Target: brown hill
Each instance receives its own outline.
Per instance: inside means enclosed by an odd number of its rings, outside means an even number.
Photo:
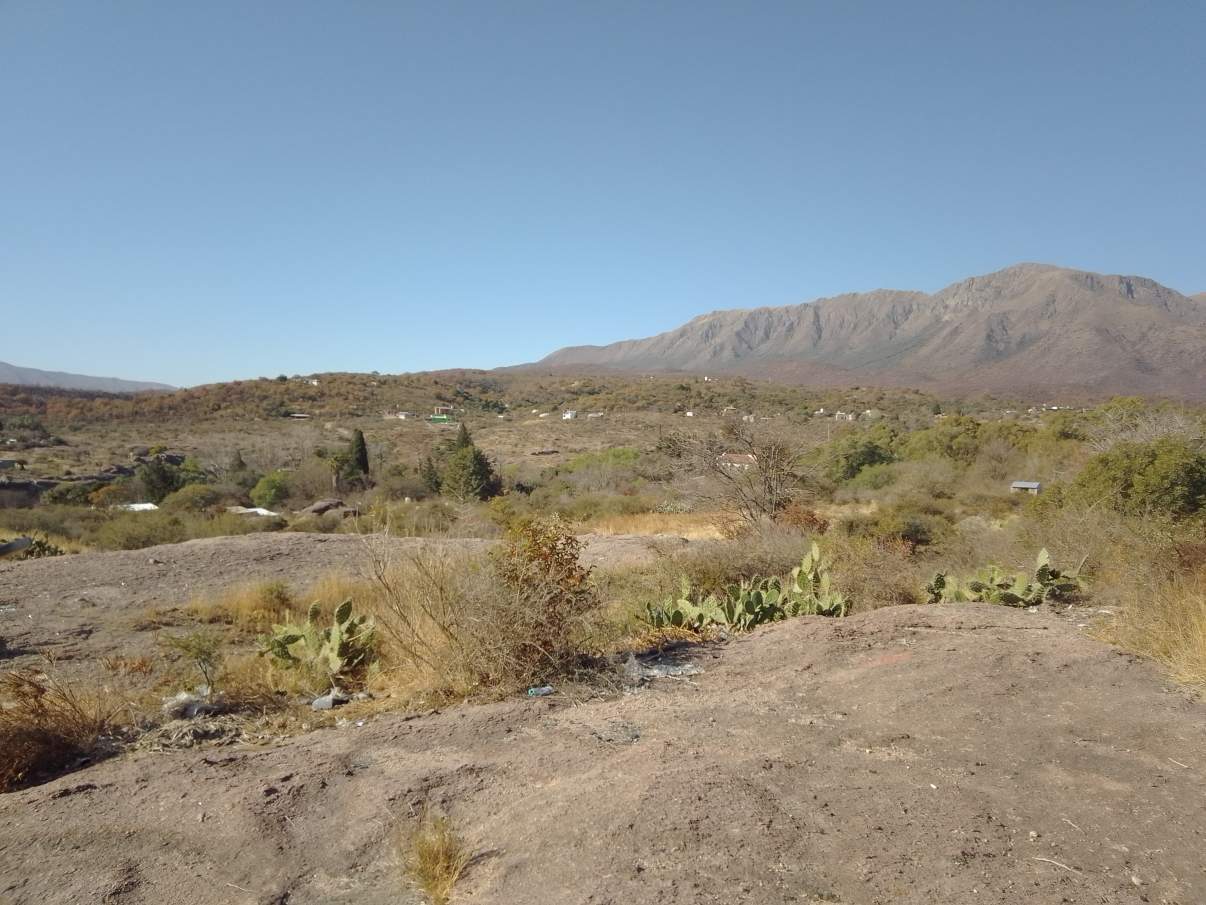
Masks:
[[[605,367],[624,370],[734,373],[808,383],[908,385],[946,390],[1031,391],[1037,390],[1105,393],[1144,393],[1192,397],[1206,397],[1206,296],[1188,297],[1143,277],[1098,274],[1037,264],[1021,264],[989,275],[962,280],[932,295],[911,291],[885,290],[836,296],[794,306],[720,311],[698,317],[675,330],[645,339],[560,349],[537,364],[559,368]]]

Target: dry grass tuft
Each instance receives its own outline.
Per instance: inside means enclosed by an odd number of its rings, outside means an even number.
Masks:
[[[274,625],[296,617],[303,617],[312,602],[319,602],[323,618],[330,616],[337,604],[352,597],[356,611],[362,611],[377,592],[368,582],[337,574],[328,574],[320,578],[303,593],[294,592],[284,582],[276,581],[240,586],[214,596],[193,600],[184,609],[191,618],[206,623],[227,625],[251,633],[265,633]]]
[[[446,905],[455,885],[469,863],[470,854],[463,841],[454,830],[446,817],[432,815],[426,811],[422,814],[418,827],[410,834],[399,834],[397,844],[406,874],[429,899],[432,905]]]
[[[1177,579],[1163,586],[1154,594],[1134,597],[1123,604],[1115,614],[1097,627],[1096,634],[1102,640],[1159,663],[1178,681],[1191,685],[1206,686],[1206,579],[1200,574],[1194,577]]]
[[[732,521],[731,517],[723,513],[665,513],[652,512],[633,514],[620,514],[601,516],[581,526],[585,531],[609,535],[637,535],[648,536],[665,534],[683,537],[692,540],[714,540],[723,537],[723,526]]]
[[[296,608],[294,598],[287,586],[281,582],[267,582],[233,588],[215,597],[196,599],[185,607],[186,614],[200,621],[213,624],[224,624],[248,631],[267,631],[273,623],[288,617]]]
[[[0,678],[0,793],[43,782],[71,769],[81,761],[97,753],[103,740],[114,728],[115,711],[104,705],[99,697],[82,692],[49,676],[12,672]]]
[[[530,522],[514,529],[500,547],[487,556],[428,549],[398,557],[387,541],[367,545],[378,596],[366,602],[365,611],[372,615],[378,628],[382,679],[392,683],[396,692],[463,696],[485,693],[496,696],[573,674],[585,655],[582,643],[591,621],[602,609],[589,569],[579,563],[580,545],[561,521]]]

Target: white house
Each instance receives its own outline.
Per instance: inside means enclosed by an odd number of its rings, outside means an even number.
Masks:
[[[562,420],[574,420],[577,416],[577,410],[567,410],[562,412],[561,417]]]
[[[1010,488],[1010,493],[1027,493],[1032,495],[1036,495],[1040,493],[1042,488],[1041,482],[1036,481],[1016,480],[1011,483]]]
[[[757,464],[757,458],[753,454],[728,452],[721,455],[718,459],[718,463],[724,468],[736,471],[747,471]]]

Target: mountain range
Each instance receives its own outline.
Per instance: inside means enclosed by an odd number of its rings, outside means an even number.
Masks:
[[[790,306],[718,311],[700,316],[673,330],[643,339],[560,349],[533,365],[538,368],[734,374],[810,384],[839,385],[905,385],[940,391],[1107,394],[1130,393],[1206,399],[1206,292],[1189,297],[1145,277],[1101,274],[1029,262],[957,282],[935,293],[886,289],[841,295]]]
[[[0,361],[0,384],[7,384],[117,393],[170,390],[174,388],[166,384],[106,377],[99,377],[21,367]]]

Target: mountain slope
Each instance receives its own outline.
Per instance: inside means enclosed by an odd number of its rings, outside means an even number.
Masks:
[[[0,361],[0,384],[9,384],[25,386],[40,386],[105,392],[122,393],[157,390],[169,390],[174,388],[161,383],[127,380],[116,378],[90,376],[21,367]]]
[[[1011,391],[1035,389],[1155,393],[1206,397],[1206,299],[1186,297],[1147,278],[1103,275],[1036,264],[1021,264],[989,275],[967,279],[933,294],[888,290],[843,295],[793,306],[716,312],[698,317],[677,329],[645,339],[563,349],[538,362],[540,366],[725,372],[806,382],[900,384],[948,389]]]

